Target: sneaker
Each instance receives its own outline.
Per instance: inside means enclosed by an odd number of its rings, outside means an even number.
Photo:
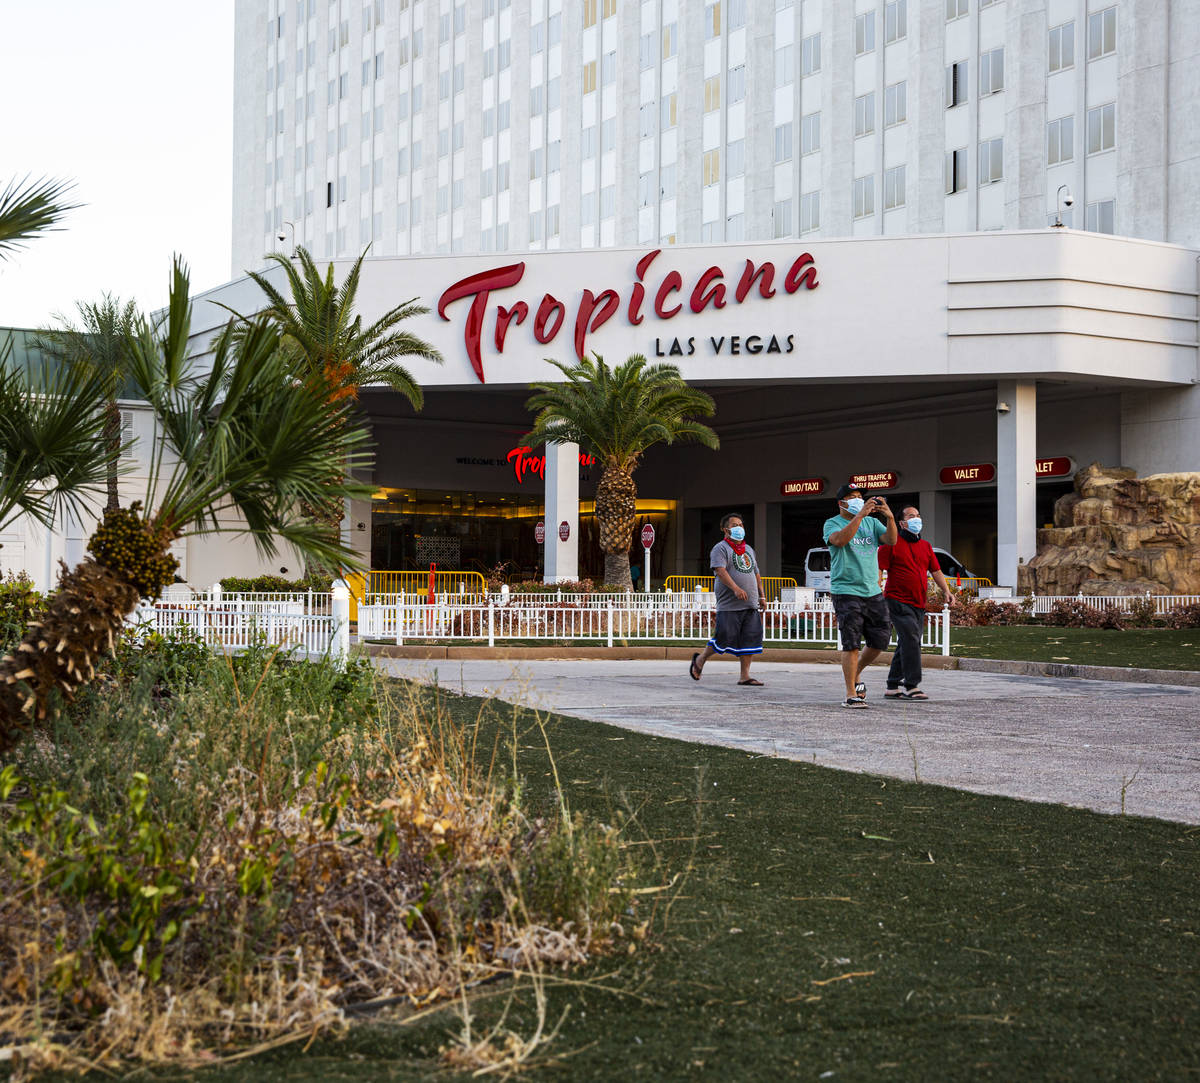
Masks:
[[[865,700],[854,697],[850,697],[843,701],[839,706],[849,709],[869,709],[869,705]]]

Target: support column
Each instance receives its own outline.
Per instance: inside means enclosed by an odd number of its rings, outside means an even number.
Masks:
[[[1032,381],[999,381],[997,388],[997,584],[1016,586],[1018,566],[1036,555],[1036,414],[1037,406],[1036,383]]]
[[[918,504],[923,522],[922,537],[936,547],[952,553],[951,510],[951,496],[949,492],[937,490],[919,492]],[[898,518],[901,509],[894,509]]]
[[[579,504],[579,445],[574,443],[546,443],[545,448],[545,563],[544,582],[549,583],[578,580]],[[563,542],[560,537],[560,525],[565,522],[568,529],[568,539]]]

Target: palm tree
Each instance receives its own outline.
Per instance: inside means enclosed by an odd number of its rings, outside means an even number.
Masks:
[[[413,299],[396,306],[366,327],[354,309],[365,251],[359,256],[340,287],[335,285],[332,262],[323,276],[309,252],[301,245],[293,258],[275,252],[268,257],[285,269],[290,298],[275,287],[263,273],[248,272],[268,298],[263,313],[275,323],[298,370],[323,383],[331,409],[339,409],[344,400],[357,401],[360,389],[370,384],[384,385],[404,396],[418,411],[423,405],[423,391],[401,360],[410,356],[441,363],[442,355],[433,347],[400,326],[404,321],[430,311]],[[335,531],[343,518],[344,506],[337,497],[330,497],[315,503],[309,513]]]
[[[0,346],[0,528],[17,516],[27,514],[48,527],[64,506],[80,513],[103,485],[107,472],[116,467],[116,456],[108,451],[102,435],[102,423],[93,409],[104,387],[96,374],[49,364],[45,358],[27,366],[15,361],[11,334]],[[38,234],[53,228],[75,205],[64,201],[71,184],[53,180],[30,181],[11,181],[0,194],[0,260],[5,260]]]
[[[124,304],[109,294],[104,294],[99,302],[76,304],[81,326],[76,326],[63,316],[58,317],[62,328],[45,330],[37,337],[37,345],[45,353],[65,365],[82,370],[95,369],[103,382],[104,439],[110,452],[106,510],[115,510],[120,506],[117,462],[119,457],[121,433],[121,414],[118,397],[127,379],[128,361],[128,345],[139,317],[134,302]]]
[[[609,369],[599,354],[571,366],[551,361],[565,375],[566,383],[534,383],[530,388],[536,392],[525,405],[537,413],[532,431],[524,438],[534,446],[543,442],[574,442],[589,450],[603,466],[595,503],[600,545],[605,557],[605,582],[623,589],[632,589],[628,551],[636,519],[637,488],[632,476],[646,450],[657,443],[696,442],[713,449],[720,447],[717,435],[693,415],[712,417],[716,407],[708,394],[690,387],[672,364],[649,364],[643,355],[633,355],[614,369]]]
[[[6,258],[16,249],[24,246],[29,239],[43,232],[55,228],[68,211],[74,209],[79,205],[65,202],[64,197],[72,186],[69,182],[47,179],[32,182],[26,177],[20,181],[12,180],[0,194],[0,259]]]
[[[330,564],[353,565],[355,555],[300,513],[301,504],[319,500],[332,472],[368,465],[367,430],[347,420],[347,406],[332,410],[323,383],[298,378],[278,330],[264,317],[242,327],[236,337],[228,327],[214,343],[211,370],[199,372],[187,356],[191,312],[186,268],[176,260],[168,313],[155,327],[140,318],[129,341],[129,375],[138,395],[149,404],[157,426],[147,486],[146,512],[141,501],[108,513],[88,543],[91,556],[64,574],[44,613],[14,651],[0,660],[0,753],[13,745],[33,725],[93,677],[95,664],[113,645],[125,619],[140,597],[155,597],[174,574],[176,562],[169,552],[170,543],[188,534],[239,533],[251,535],[261,553],[272,555],[281,541]],[[370,488],[342,480],[337,496],[367,496]]]

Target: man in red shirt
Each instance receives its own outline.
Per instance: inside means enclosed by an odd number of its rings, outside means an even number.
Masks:
[[[919,538],[923,524],[917,507],[905,506],[899,521],[899,535],[894,545],[880,545],[878,555],[879,568],[888,572],[884,593],[897,641],[887,679],[885,699],[928,700],[928,696],[919,687],[922,676],[921,643],[924,631],[928,576],[932,576],[944,597],[949,598],[950,589],[929,542]]]

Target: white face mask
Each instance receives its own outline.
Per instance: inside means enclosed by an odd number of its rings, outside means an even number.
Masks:
[[[920,534],[923,526],[923,522],[921,518],[917,516],[913,516],[906,521],[906,527],[909,531],[915,534]]]
[[[734,541],[741,542],[745,537],[745,531],[743,526],[734,526],[729,529],[730,538]]]
[[[857,515],[862,509],[864,505],[864,500],[859,497],[854,497],[846,500],[846,509],[852,516]]]

